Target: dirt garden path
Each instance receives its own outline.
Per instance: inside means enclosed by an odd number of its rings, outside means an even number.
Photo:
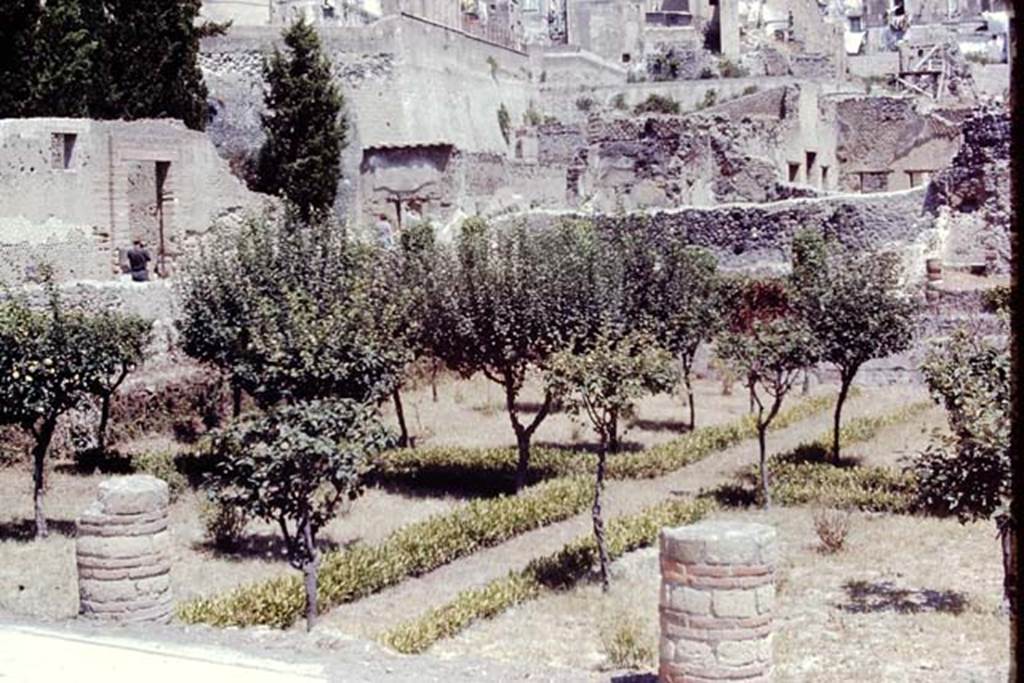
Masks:
[[[572,540],[592,530],[589,510],[568,520],[529,532],[497,546],[480,551],[419,577],[408,579],[398,585],[362,600],[337,607],[323,618],[320,626],[364,637],[372,637],[427,610],[447,603],[463,590],[481,586],[512,571],[522,570],[532,559],[553,553]],[[607,482],[604,508],[606,519],[635,512],[672,496],[693,494],[727,481],[741,468],[756,462],[756,440],[751,439],[660,478],[645,480],[623,480]],[[927,396],[920,387],[867,388],[844,408],[844,420],[862,416],[885,414]],[[769,434],[770,452],[784,452],[827,431],[831,423],[831,412],[825,412],[781,431]]]

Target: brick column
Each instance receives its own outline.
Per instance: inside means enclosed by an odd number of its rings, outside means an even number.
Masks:
[[[78,570],[81,614],[90,618],[120,622],[157,621],[164,622],[171,620],[172,604],[169,575],[171,554],[168,521],[169,490],[166,482],[148,475],[135,475],[108,479],[100,484],[98,499],[85,510],[77,521],[76,555]]]
[[[660,540],[662,586],[660,597],[660,683],[709,683],[715,681],[770,681],[772,665],[772,618],[774,598],[775,529],[761,524],[707,521],[687,526],[662,530]]]

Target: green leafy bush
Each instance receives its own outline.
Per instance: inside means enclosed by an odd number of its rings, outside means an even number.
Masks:
[[[839,467],[823,462],[810,462],[794,463],[775,460],[769,466],[778,502],[789,506],[817,504],[879,512],[902,513],[910,512],[913,508],[915,489],[913,477],[898,470],[885,467]]]
[[[1001,285],[983,291],[981,296],[984,309],[988,312],[995,313],[1004,312],[1009,312],[1011,301],[1011,288],[1005,285]]]
[[[597,545],[592,535],[588,534],[573,541],[554,554],[533,560],[524,570],[493,581],[481,588],[464,591],[448,604],[432,610],[383,634],[380,640],[400,653],[422,653],[436,641],[456,635],[474,621],[493,617],[515,605],[537,597],[545,590],[569,588],[591,573],[598,558]],[[608,551],[612,559],[656,542],[661,527],[692,523],[704,517],[712,507],[707,501],[688,501],[672,500],[657,504],[639,513],[610,520],[607,531]]]
[[[654,113],[667,114],[680,114],[680,107],[679,102],[668,96],[664,96],[652,93],[645,100],[634,107],[634,114]]]
[[[135,472],[150,475],[163,480],[168,484],[171,502],[175,501],[188,487],[188,480],[176,467],[175,454],[168,451],[154,451],[131,456],[131,464]]]
[[[325,608],[364,597],[411,576],[423,574],[485,547],[492,546],[525,532],[569,517],[585,509],[590,501],[590,485],[586,479],[568,478],[545,483],[517,496],[474,501],[458,509],[400,529],[376,546],[357,546],[347,551],[324,554],[319,574],[318,591],[320,604]],[[207,623],[217,626],[244,626],[260,624],[285,628],[302,615],[305,606],[303,587],[298,576],[279,578],[242,587],[221,597],[191,601],[179,606],[179,618],[188,623]]]
[[[208,540],[213,547],[220,550],[229,551],[237,547],[241,539],[248,521],[248,516],[244,509],[218,500],[207,500],[201,504],[199,512]]]

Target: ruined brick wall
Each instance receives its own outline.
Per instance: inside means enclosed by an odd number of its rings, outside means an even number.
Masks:
[[[837,157],[840,167],[840,187],[846,190],[868,192],[905,189],[927,183],[930,175],[947,166],[960,145],[960,131],[955,118],[947,113],[927,113],[920,111],[913,97],[867,97],[843,98],[835,103],[838,136]]]
[[[564,219],[589,218],[602,230],[646,230],[652,240],[670,240],[705,247],[712,251],[726,268],[752,268],[785,269],[790,262],[790,246],[793,235],[802,228],[816,229],[856,249],[897,249],[907,256],[909,272],[923,279],[924,269],[921,244],[932,238],[935,230],[933,218],[924,205],[925,189],[919,188],[913,190],[873,195],[844,195],[796,199],[760,204],[735,204],[705,207],[687,207],[639,212],[624,215],[590,214],[568,211],[528,212],[501,218],[496,223],[525,220],[528,225],[543,227]]]
[[[997,271],[1008,273],[1011,255],[1009,235],[1011,212],[1009,200],[1010,127],[1009,116],[1004,108],[979,108],[963,125],[963,143],[949,167],[936,175],[928,188],[928,206],[935,216],[945,240],[943,257],[948,261],[982,261],[987,251],[997,253]]]
[[[819,94],[815,88],[784,87],[754,92],[687,115],[636,115],[593,113],[584,124],[539,126],[533,131],[537,139],[537,156],[540,162],[565,167],[569,206],[586,206],[607,213],[657,207],[705,205],[733,202],[767,202],[832,189],[827,170],[834,167],[834,132],[828,111],[819,106]],[[794,173],[792,167],[809,170]]]
[[[47,261],[56,268],[59,280],[114,278],[119,274],[118,251],[130,248],[133,239],[144,238],[158,263],[162,252],[168,271],[190,241],[207,230],[216,218],[259,203],[262,197],[247,191],[217,154],[207,137],[175,120],[101,121],[63,118],[32,118],[0,120],[0,219],[0,278],[17,281],[31,276],[32,269]]]

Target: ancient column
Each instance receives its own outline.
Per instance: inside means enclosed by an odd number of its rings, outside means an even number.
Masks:
[[[775,528],[760,524],[717,521],[706,521],[683,527],[662,529],[660,551],[662,581],[660,599],[660,683],[709,683],[713,681],[770,681],[772,665],[772,619],[774,598]]]
[[[118,622],[169,621],[173,612],[169,577],[171,552],[168,525],[169,490],[166,482],[148,474],[109,478],[100,484],[98,499],[83,512],[77,521],[76,553],[79,579],[80,612],[85,617]]]

